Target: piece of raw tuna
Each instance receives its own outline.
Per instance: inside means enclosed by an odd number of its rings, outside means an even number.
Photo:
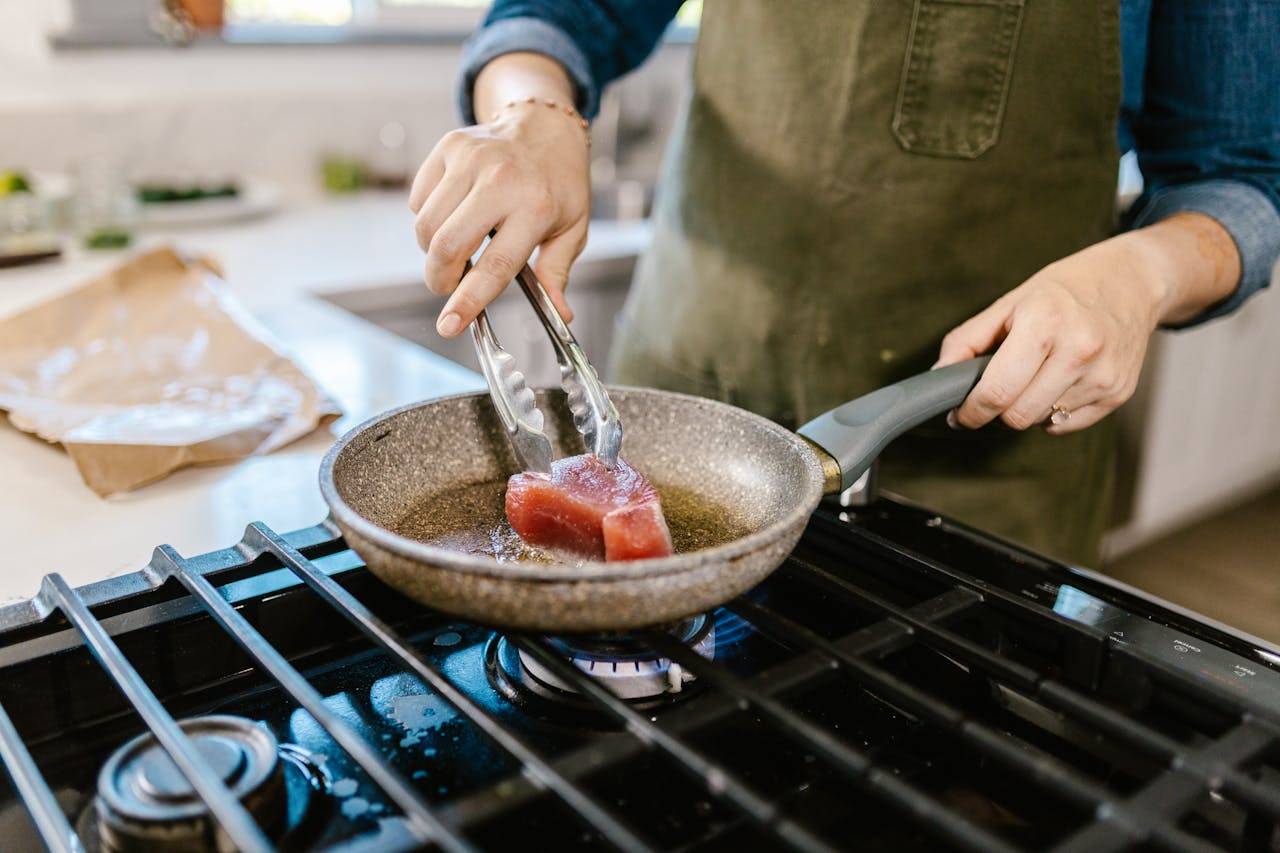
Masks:
[[[672,541],[659,501],[656,496],[652,500],[642,503],[634,503],[612,511],[604,516],[602,524],[606,560],[613,561],[631,560],[657,556],[667,556],[673,552]]]
[[[551,474],[519,473],[509,479],[505,501],[508,520],[521,538],[533,546],[564,551],[592,559],[629,560],[671,555],[672,543],[656,489],[637,471],[620,458],[612,471],[593,455],[585,454],[554,461]]]

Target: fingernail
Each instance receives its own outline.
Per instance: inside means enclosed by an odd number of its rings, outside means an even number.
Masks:
[[[954,430],[959,430],[961,427],[957,417],[956,410],[953,409],[946,414],[946,422],[949,427]]]
[[[933,365],[928,369],[932,370],[936,369],[942,364],[942,360],[940,359],[933,363]]]
[[[439,319],[437,323],[437,330],[440,335],[447,337],[451,337],[457,334],[462,328],[462,321],[460,317],[457,313],[450,312]]]

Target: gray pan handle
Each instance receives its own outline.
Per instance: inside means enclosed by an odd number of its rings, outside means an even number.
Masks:
[[[806,423],[796,431],[830,454],[839,464],[843,489],[847,489],[860,477],[889,443],[904,432],[959,405],[977,383],[991,357],[984,356],[917,375],[877,390],[844,404]]]

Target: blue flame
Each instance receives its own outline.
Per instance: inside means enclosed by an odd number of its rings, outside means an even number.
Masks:
[[[737,614],[721,607],[713,613],[715,636],[715,644],[717,649],[722,649],[744,639],[756,631],[752,624]]]

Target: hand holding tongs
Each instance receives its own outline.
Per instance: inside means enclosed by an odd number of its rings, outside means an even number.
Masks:
[[[623,433],[619,415],[582,348],[555,308],[545,290],[526,264],[515,277],[552,341],[560,370],[561,382],[576,427],[583,437],[588,449],[610,468],[614,467],[619,454]],[[549,473],[554,454],[550,441],[543,429],[545,421],[534,395],[511,355],[502,349],[483,310],[471,326],[473,341],[496,410],[505,429],[518,462],[524,470]]]

